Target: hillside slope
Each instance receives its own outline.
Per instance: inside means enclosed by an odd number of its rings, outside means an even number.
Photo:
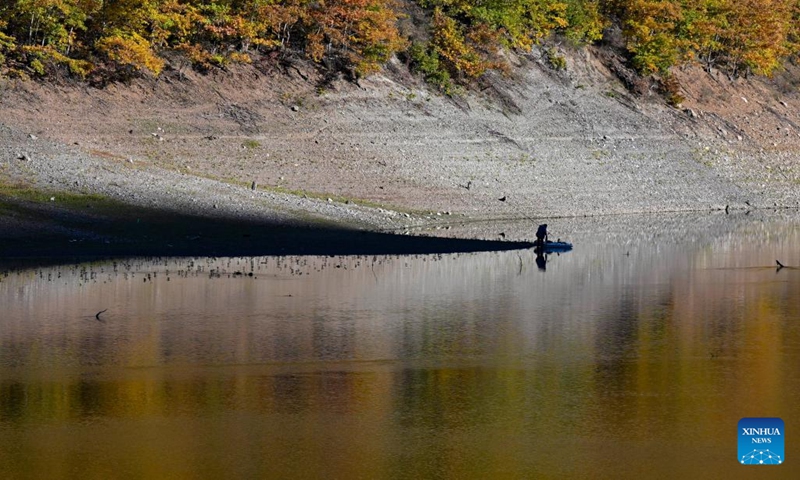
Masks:
[[[453,99],[435,94],[398,63],[355,84],[340,80],[324,86],[314,69],[301,62],[270,71],[246,65],[209,75],[168,71],[158,80],[144,80],[98,88],[4,81],[0,87],[1,173],[4,183],[21,182],[42,188],[104,194],[133,204],[170,209],[195,208],[215,215],[264,215],[278,207],[262,197],[281,198],[295,219],[302,211],[336,220],[350,219],[373,228],[398,228],[452,219],[518,218],[766,207],[797,208],[800,197],[798,94],[795,89],[780,89],[779,80],[729,80],[697,71],[681,71],[685,100],[682,110],[665,106],[661,98],[631,95],[608,67],[607,52],[592,48],[567,53],[567,70],[554,72],[538,52],[511,59],[515,66],[512,77],[492,76],[489,89]],[[187,182],[202,182],[202,187],[186,189]]]

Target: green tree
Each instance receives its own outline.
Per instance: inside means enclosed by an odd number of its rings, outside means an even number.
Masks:
[[[6,55],[15,48],[16,44],[16,39],[4,33],[3,33],[2,29],[6,27],[7,24],[4,20],[0,19],[0,72],[2,72],[3,66],[6,62]]]
[[[566,37],[579,44],[596,42],[602,39],[604,30],[609,24],[608,20],[601,14],[599,2],[590,0],[565,0],[566,7],[565,16],[567,23],[566,27],[561,27]]]

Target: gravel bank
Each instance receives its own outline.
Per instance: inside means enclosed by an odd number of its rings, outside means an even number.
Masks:
[[[782,108],[786,115],[750,116],[764,132],[777,127],[782,143],[758,134],[738,135],[724,115],[742,114],[716,111],[687,89],[686,110],[668,108],[656,99],[633,98],[588,50],[570,55],[566,72],[553,72],[534,55],[517,59],[516,78],[494,78],[489,90],[454,99],[434,95],[397,65],[356,85],[342,82],[319,88],[312,71],[295,68],[268,76],[247,66],[216,76],[169,77],[101,90],[6,82],[0,88],[0,178],[7,184],[22,183],[40,189],[103,195],[134,206],[218,218],[233,218],[290,225],[333,224],[363,229],[393,231],[478,220],[762,208],[799,208],[800,176],[797,153],[795,97],[761,98],[761,112]],[[755,86],[736,85],[738,95],[756,95]],[[5,214],[6,226],[22,220]],[[6,238],[22,228],[4,228]]]

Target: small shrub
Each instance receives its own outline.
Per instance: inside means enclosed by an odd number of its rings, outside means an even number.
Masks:
[[[29,65],[31,69],[35,74],[40,76],[44,76],[45,72],[45,67],[43,63],[38,59],[33,59],[29,64]]]
[[[453,94],[453,84],[449,73],[440,59],[437,50],[431,48],[429,44],[413,43],[408,52],[412,62],[412,69],[422,74],[426,81],[437,87],[443,92],[448,95]]]
[[[685,101],[685,97],[680,94],[680,84],[674,75],[668,74],[663,77],[660,83],[661,87],[661,91],[667,103],[673,107],[677,107]]]
[[[232,52],[228,57],[231,62],[241,64],[252,64],[253,62],[252,58],[249,54],[245,53],[237,52]]]
[[[226,67],[230,62],[230,58],[222,54],[214,54],[210,56],[209,61],[211,64],[217,67],[222,68]]]
[[[553,69],[558,71],[567,69],[567,62],[565,57],[559,54],[559,53],[555,47],[550,47],[545,50],[544,54],[549,64]]]

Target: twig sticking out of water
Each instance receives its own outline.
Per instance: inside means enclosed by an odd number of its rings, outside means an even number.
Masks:
[[[97,320],[103,322],[103,321],[100,317],[100,315],[108,310],[109,309],[104,309],[96,314],[95,317]]]
[[[779,270],[785,267],[780,261],[776,260],[776,262],[778,266],[777,270]]]

